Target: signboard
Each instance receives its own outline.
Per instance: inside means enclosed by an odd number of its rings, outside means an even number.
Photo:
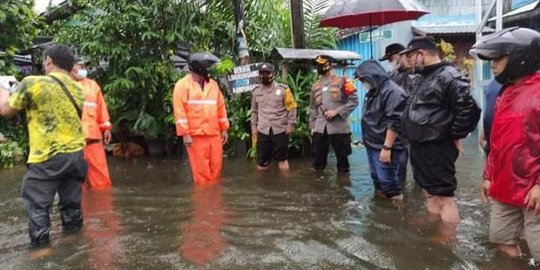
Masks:
[[[229,84],[229,89],[232,94],[238,94],[248,92],[250,92],[256,88],[259,82],[259,71],[258,71],[260,64],[251,64],[249,65],[238,66],[233,69],[232,73],[227,76],[227,80]]]
[[[379,40],[387,39],[391,39],[393,35],[393,31],[390,29],[383,30],[377,29],[377,30],[371,32],[371,39],[372,41]],[[370,34],[369,32],[359,33],[359,39],[361,43],[371,42],[370,41]]]
[[[531,3],[535,2],[537,0],[512,0],[512,2],[511,9],[514,10],[524,6]]]

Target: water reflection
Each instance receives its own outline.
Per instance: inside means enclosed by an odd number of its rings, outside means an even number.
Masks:
[[[221,231],[225,221],[224,214],[224,204],[222,194],[222,187],[220,183],[213,183],[205,185],[194,185],[191,195],[192,205],[192,209],[191,218],[181,224],[183,238],[179,249],[183,257],[197,266],[202,266],[210,262],[219,257],[228,244]]]
[[[88,249],[86,253],[87,257],[87,264],[90,269],[116,269],[115,263],[120,256],[123,248],[119,239],[123,233],[123,229],[119,216],[114,207],[113,190],[111,187],[104,187],[99,189],[87,189],[83,190],[83,199],[82,203],[84,222],[84,228],[82,232],[82,245],[89,245]]]
[[[0,236],[0,269],[204,269],[450,269],[515,270],[528,269],[525,263],[508,259],[497,254],[488,237],[489,209],[479,198],[478,191],[484,157],[476,149],[476,139],[472,138],[465,146],[468,151],[457,161],[458,180],[457,203],[463,219],[457,230],[457,235],[447,244],[438,244],[438,236],[442,236],[438,221],[430,222],[426,215],[423,194],[415,185],[411,173],[404,188],[405,204],[398,208],[388,201],[375,197],[364,149],[355,148],[350,159],[351,175],[341,175],[330,169],[323,173],[311,171],[311,160],[291,160],[291,171],[280,173],[277,168],[262,173],[255,171],[256,164],[243,159],[227,160],[223,172],[224,178],[221,184],[207,186],[193,186],[187,161],[142,159],[126,162],[110,159],[112,177],[116,180],[114,189],[107,191],[85,191],[83,203],[85,226],[81,233],[69,235],[62,234],[59,219],[53,219],[50,254],[33,261],[28,257],[26,219],[20,199],[20,179],[26,170],[0,170]],[[56,208],[52,212],[53,216],[59,214]]]

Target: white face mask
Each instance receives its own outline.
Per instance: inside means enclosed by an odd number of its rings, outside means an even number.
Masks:
[[[86,69],[80,69],[79,71],[78,69],[76,76],[78,79],[82,79],[87,78],[88,72]]]
[[[397,70],[399,66],[397,62],[391,62],[390,61],[389,66],[390,71],[393,71]]]
[[[362,82],[363,88],[367,90],[370,90],[374,88],[369,82],[364,82],[366,81]]]

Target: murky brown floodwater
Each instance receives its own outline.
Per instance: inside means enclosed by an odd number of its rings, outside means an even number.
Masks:
[[[57,208],[53,210],[53,225],[50,248],[37,252],[29,250],[26,229],[26,219],[19,195],[20,183],[25,167],[0,171],[0,269],[196,269],[200,267],[208,269],[527,269],[523,263],[503,258],[496,254],[487,237],[488,219],[488,207],[481,202],[478,195],[483,157],[475,144],[475,137],[466,141],[467,153],[459,159],[458,170],[459,186],[458,195],[462,221],[454,241],[449,244],[438,244],[445,234],[439,224],[426,220],[422,196],[409,177],[406,187],[406,204],[399,210],[386,201],[374,197],[364,149],[355,149],[351,159],[353,166],[350,176],[336,176],[334,160],[330,159],[329,169],[324,175],[311,171],[309,160],[291,160],[291,172],[283,175],[276,170],[260,173],[256,172],[254,163],[243,159],[227,160],[223,173],[224,178],[221,184],[204,187],[194,186],[191,182],[186,160],[150,160],[146,159],[127,161],[111,158],[109,163],[115,187],[110,190],[86,191],[84,198],[84,228],[81,232],[62,236]]]

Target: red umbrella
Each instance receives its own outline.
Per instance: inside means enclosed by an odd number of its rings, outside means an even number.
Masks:
[[[431,13],[420,4],[414,0],[339,0],[329,8],[321,20],[320,27],[336,27],[341,29],[366,26],[370,26],[370,36],[371,34],[371,27],[402,21],[411,20],[415,20],[423,15]],[[370,37],[370,45],[371,43],[371,35]]]

